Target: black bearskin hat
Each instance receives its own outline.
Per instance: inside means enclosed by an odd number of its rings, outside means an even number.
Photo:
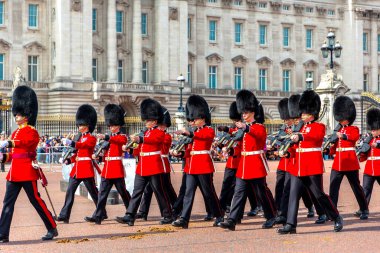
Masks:
[[[171,125],[171,119],[169,111],[166,109],[168,108],[162,107],[164,116],[163,123],[165,126],[169,128]]]
[[[27,117],[29,125],[34,126],[36,125],[38,110],[38,102],[36,94],[33,89],[27,86],[18,86],[14,91],[12,98],[12,113],[15,117],[18,114],[23,115],[21,116]]]
[[[376,130],[380,129],[380,110],[376,108],[372,108],[368,110],[366,118],[367,126],[368,130]]]
[[[241,115],[239,112],[238,114],[236,102],[235,101],[231,103],[229,110],[229,117],[231,120],[235,120],[240,121],[241,119]]]
[[[141,114],[141,118],[143,121],[146,120],[157,120],[158,125],[159,124],[163,122],[164,114],[163,116],[163,111],[162,107],[158,101],[149,98],[144,100],[143,100],[140,107]]]
[[[259,104],[257,109],[257,113],[254,116],[255,119],[257,123],[263,124],[265,122],[265,118],[264,111],[262,104]]]
[[[191,95],[188,99],[186,105],[186,107],[189,113],[189,118],[193,120],[198,118],[203,119],[205,119],[206,126],[211,124],[211,116],[208,104],[204,98],[198,95]]]
[[[292,118],[300,118],[301,114],[299,107],[299,103],[301,96],[300,94],[294,94],[296,95],[291,95],[288,100],[288,107],[289,117]]]
[[[321,101],[319,96],[315,91],[311,90],[306,90],[302,93],[299,104],[299,108],[301,113],[310,114],[314,116],[314,120],[316,120],[319,118],[319,114],[321,106]]]
[[[108,126],[112,126],[110,125],[117,126],[122,126],[125,124],[124,117],[125,112],[123,108],[121,106],[114,104],[108,104],[104,109],[105,124]]]
[[[348,120],[350,125],[355,121],[356,117],[356,108],[354,103],[351,98],[350,98],[346,96],[340,96],[335,99],[333,106],[333,111],[334,117],[336,121]]]
[[[258,113],[258,104],[259,104],[255,96],[251,91],[247,90],[242,90],[238,92],[236,96],[237,108],[238,112],[241,114],[246,111],[253,112],[256,114]]]
[[[280,116],[280,117],[282,120],[286,120],[290,119],[289,113],[288,104],[289,99],[288,98],[284,98],[280,100],[278,104],[278,109]]]
[[[89,132],[93,132],[97,123],[97,115],[96,111],[93,106],[92,106],[88,104],[82,104],[78,109],[76,115],[76,124],[77,126],[82,125],[88,125],[89,127]]]

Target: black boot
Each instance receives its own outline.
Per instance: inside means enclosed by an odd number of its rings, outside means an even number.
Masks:
[[[277,233],[278,232],[280,234],[295,234],[296,232],[296,227],[292,225],[288,224],[287,224],[282,228],[278,229]]]
[[[236,226],[235,222],[231,219],[226,220],[228,221],[220,222],[218,226],[222,228],[232,230],[230,231],[235,231],[235,226]]]
[[[55,220],[61,222],[61,221],[65,223],[66,224],[70,223],[69,222],[69,218],[65,217],[59,215],[58,217],[56,216],[53,217]]]
[[[353,216],[360,217],[362,212],[363,211],[359,210],[355,212],[354,214],[355,215]]]
[[[184,220],[186,219],[180,218],[179,219],[173,222],[172,225],[175,227],[182,227],[184,229],[188,229],[188,221]]]
[[[116,221],[123,224],[128,224],[130,226],[134,226],[135,218],[131,215],[133,214],[128,214],[122,217],[116,217]]]
[[[84,219],[85,221],[93,223],[100,225],[101,223],[101,221],[102,219],[98,217],[94,217],[86,216]]]
[[[213,224],[213,227],[215,227],[219,226],[220,223],[224,221],[224,218],[222,217],[217,217]]]
[[[141,219],[145,221],[147,221],[147,214],[143,212],[140,212],[136,214],[135,218],[137,219]]]
[[[208,214],[204,217],[204,221],[210,221],[214,218],[213,214],[209,213],[206,213]]]
[[[327,220],[328,222],[328,218],[324,213],[323,215],[319,215],[317,221],[316,219],[315,224],[324,224]]]
[[[48,230],[47,234],[44,236],[42,238],[43,241],[48,240],[52,240],[53,238],[58,236],[58,232],[56,228]]]
[[[159,224],[161,225],[170,224],[174,221],[172,217],[164,217],[164,218],[160,220]]]
[[[0,233],[0,243],[8,243],[9,241],[9,236],[5,235],[1,235]]]
[[[275,219],[276,224],[280,224],[285,225],[287,220],[287,218],[283,216],[277,216]]]
[[[273,227],[276,223],[276,220],[273,216],[273,218],[267,220],[263,223],[262,228],[264,229],[268,229]]]
[[[256,208],[252,210],[247,213],[247,216],[256,216],[258,214],[259,210],[259,209],[257,206]]]
[[[368,219],[369,213],[369,211],[367,210],[363,210],[362,212],[361,210],[360,218],[359,216],[360,220],[364,220]]]
[[[313,218],[315,215],[314,211],[314,207],[312,206],[309,208],[308,209],[307,218]]]
[[[343,220],[342,216],[339,215],[334,222],[334,231],[337,232],[341,231],[343,228]]]

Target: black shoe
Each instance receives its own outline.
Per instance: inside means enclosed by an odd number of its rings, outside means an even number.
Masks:
[[[43,241],[48,240],[52,240],[53,238],[58,236],[58,232],[56,228],[48,230],[47,234],[44,236],[42,238]]]
[[[58,216],[54,216],[54,218],[56,221],[63,222],[66,224],[70,223],[69,222],[69,218],[64,217],[60,216],[56,217]]]
[[[142,212],[140,212],[136,214],[135,218],[138,219],[143,219],[141,220],[147,221],[147,214]]]
[[[230,206],[227,206],[225,212],[226,213],[230,213]]]
[[[102,221],[108,219],[108,215],[106,214],[104,215],[103,215],[101,219]]]
[[[1,235],[0,233],[0,243],[8,243],[9,241],[9,236],[5,235]]]
[[[230,231],[235,231],[235,226],[236,226],[235,222],[231,219],[229,219],[223,222],[220,222],[218,226],[222,228],[232,230]]]
[[[116,221],[123,224],[128,224],[130,226],[134,226],[135,219],[134,218],[131,214],[128,214],[122,217],[116,217]]]
[[[217,217],[213,224],[213,227],[215,227],[219,226],[220,223],[224,221],[224,218],[222,217]]]
[[[317,221],[316,219],[315,224],[324,224],[327,220],[328,222],[328,218],[324,213],[323,215],[319,215]]]
[[[287,218],[283,216],[278,216],[275,218],[275,222],[276,224],[280,224],[285,225],[286,224]]]
[[[343,220],[342,216],[339,215],[334,222],[334,231],[337,232],[341,231],[343,228]]]
[[[159,224],[161,225],[170,224],[174,221],[172,217],[164,217],[164,218],[160,220]]]
[[[188,221],[187,221],[184,219],[183,218],[179,218],[179,219],[173,222],[172,223],[173,226],[176,227],[182,227],[184,229],[188,229]]]
[[[311,208],[308,208],[307,218],[313,218],[315,215],[313,206],[309,207]]]
[[[355,215],[353,216],[360,217],[362,212],[363,211],[359,210],[355,212],[354,214]]]
[[[274,218],[272,218],[267,220],[263,223],[262,227],[263,229],[267,229],[272,228],[276,223],[276,219]]]
[[[92,217],[86,216],[84,219],[85,221],[93,223],[100,225],[102,220],[103,219],[101,219],[97,217]]]
[[[252,210],[247,213],[247,216],[256,216],[258,214],[259,210],[259,209],[257,206],[256,208]]]
[[[289,224],[285,224],[287,225],[284,225],[284,227],[277,230],[278,234],[295,234],[296,232],[296,227],[293,226]]]
[[[209,221],[213,220],[214,216],[210,213],[206,213],[208,214],[204,217],[204,221]]]
[[[359,216],[360,220],[367,220],[369,215],[369,211],[367,210],[363,210],[365,211],[361,211],[360,218]]]

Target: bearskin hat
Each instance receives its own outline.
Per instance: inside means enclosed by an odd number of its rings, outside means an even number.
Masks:
[[[142,101],[140,109],[141,113],[141,119],[144,120],[157,120],[157,124],[158,122],[159,124],[163,122],[164,115],[163,114],[163,110],[161,104],[157,101],[149,98]]]
[[[171,119],[169,111],[166,109],[168,108],[162,107],[164,116],[163,123],[165,126],[169,128],[171,125]]]
[[[229,110],[229,117],[231,120],[235,120],[240,121],[241,119],[241,115],[239,112],[238,114],[236,102],[235,101],[231,103]]]
[[[93,106],[92,106],[88,104],[82,104],[78,109],[76,115],[76,124],[77,126],[82,125],[88,125],[89,127],[89,131],[92,133],[94,130],[97,123],[97,115],[96,111]]]
[[[284,98],[280,100],[278,104],[278,109],[280,116],[281,119],[284,120],[290,119],[289,113],[288,104],[289,99],[288,98]]]
[[[251,91],[247,90],[242,90],[238,92],[236,96],[237,108],[238,112],[241,114],[246,111],[253,112],[256,114],[258,110],[258,104],[259,104],[255,96]]]
[[[301,114],[299,107],[299,103],[301,96],[300,94],[297,94],[290,96],[288,100],[288,107],[289,117],[292,118],[300,118]]]
[[[265,121],[264,110],[262,104],[259,104],[257,109],[257,113],[254,116],[255,119],[257,123],[263,124]]]
[[[319,114],[321,106],[321,101],[319,96],[315,91],[311,90],[306,90],[302,93],[299,104],[299,108],[301,113],[309,114],[313,115],[315,120],[319,119]]]
[[[34,126],[36,125],[38,110],[38,102],[36,94],[33,89],[27,86],[18,86],[14,91],[12,98],[12,113],[15,117],[18,113],[19,114],[27,118],[28,120],[28,124]]]
[[[125,113],[124,109],[120,106],[115,104],[108,104],[104,109],[105,124],[108,126],[114,125],[112,126],[122,126],[125,124],[124,117]]]
[[[372,108],[368,110],[366,117],[366,121],[368,130],[376,130],[380,129],[380,110],[376,108]]]
[[[208,104],[204,98],[198,95],[191,95],[188,99],[186,105],[186,107],[189,113],[189,118],[193,120],[198,118],[203,119],[205,119],[206,126],[211,124],[211,115]]]
[[[356,108],[354,103],[351,98],[350,98],[346,96],[340,96],[335,99],[333,106],[333,111],[334,117],[336,121],[348,120],[350,125],[355,121],[356,117]]]

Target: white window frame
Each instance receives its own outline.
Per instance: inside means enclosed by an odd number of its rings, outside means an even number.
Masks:
[[[28,55],[28,81],[38,81],[38,76],[39,66],[38,61],[39,57],[36,55]],[[35,60],[36,62],[33,61]],[[35,77],[34,75],[35,72]]]

